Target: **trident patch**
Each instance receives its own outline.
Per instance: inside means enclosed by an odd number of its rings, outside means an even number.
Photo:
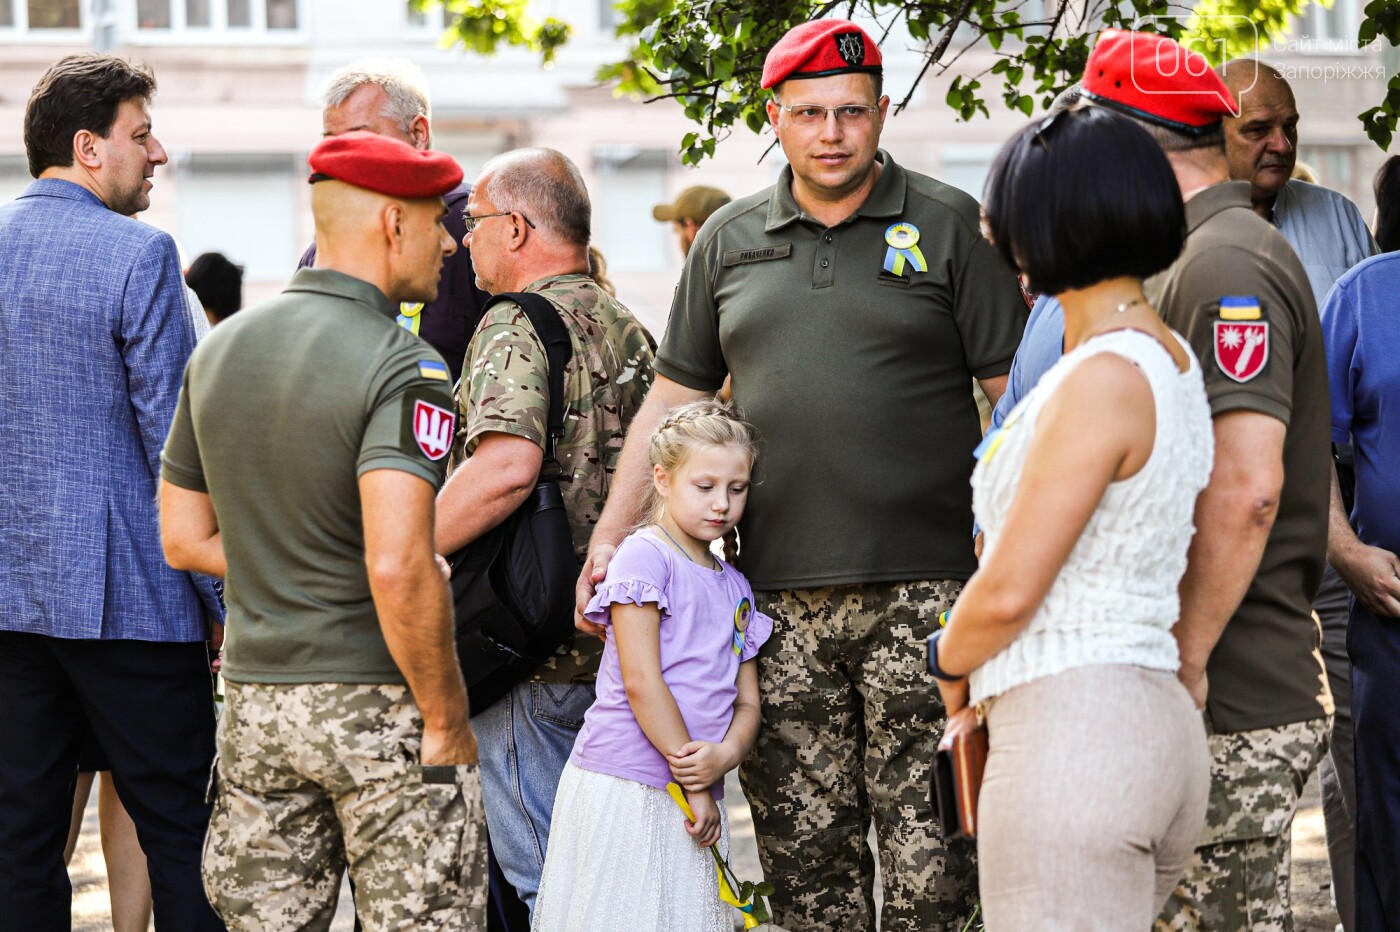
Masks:
[[[422,453],[431,461],[441,460],[450,450],[454,434],[455,414],[436,405],[420,400],[415,400],[412,415],[412,425],[413,437]]]

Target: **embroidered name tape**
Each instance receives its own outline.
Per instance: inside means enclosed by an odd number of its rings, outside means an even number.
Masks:
[[[722,267],[728,267],[743,264],[786,258],[791,254],[792,248],[791,243],[773,246],[731,250],[722,253]]]

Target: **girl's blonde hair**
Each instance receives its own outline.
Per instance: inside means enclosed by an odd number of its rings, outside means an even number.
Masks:
[[[659,467],[669,474],[674,473],[698,446],[739,447],[752,465],[759,452],[757,431],[743,417],[735,405],[712,399],[707,399],[686,404],[673,409],[652,435],[648,448],[649,461],[653,467]],[[659,523],[665,504],[653,484],[650,488],[647,513],[649,523]],[[725,559],[732,562],[737,554],[737,533],[732,529],[724,538]]]

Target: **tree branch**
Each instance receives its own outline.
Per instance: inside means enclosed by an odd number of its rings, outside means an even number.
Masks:
[[[911,101],[915,91],[931,66],[940,59],[948,46],[956,29],[966,18],[975,0],[963,0],[962,5],[946,25],[938,44],[931,53],[926,56],[925,61],[917,76],[911,85],[908,93],[895,109],[895,116],[903,111]]]

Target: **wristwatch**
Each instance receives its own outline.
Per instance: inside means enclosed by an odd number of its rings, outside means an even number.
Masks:
[[[944,631],[939,629],[927,639],[928,649],[928,664],[930,673],[935,679],[945,682],[956,682],[966,678],[961,675],[950,675],[939,666],[938,657],[938,643]]]

